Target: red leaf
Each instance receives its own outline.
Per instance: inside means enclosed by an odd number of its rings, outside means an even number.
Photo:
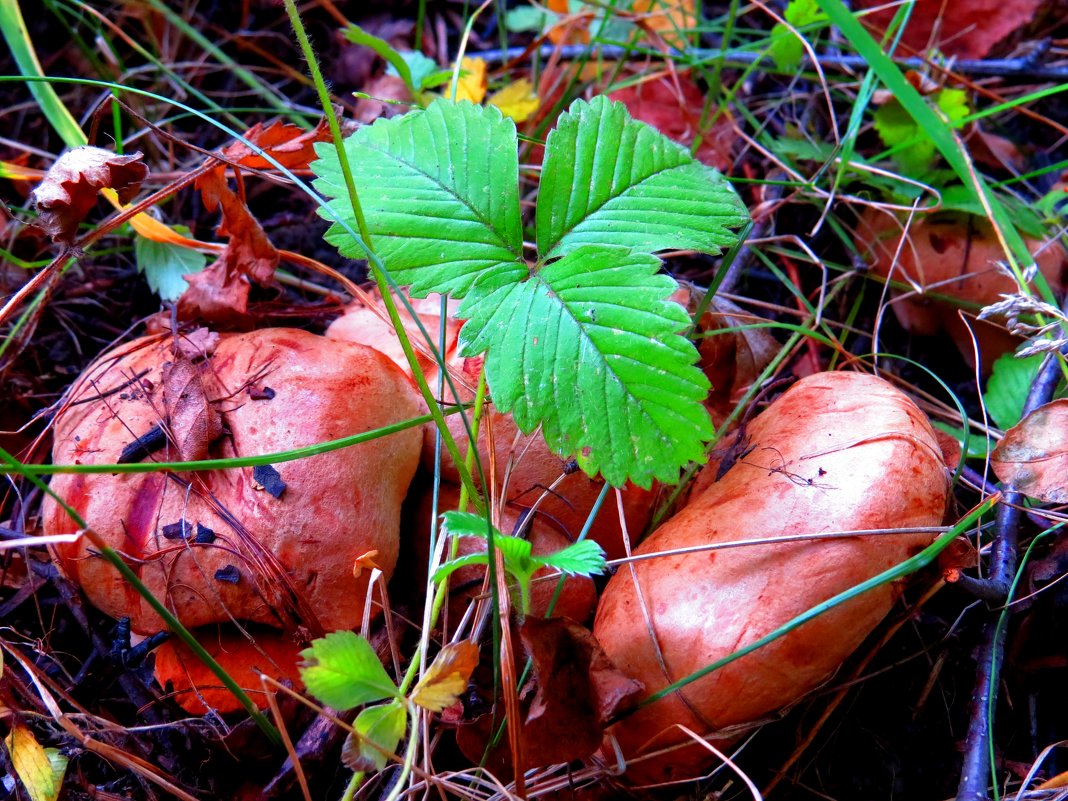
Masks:
[[[979,59],[984,57],[1000,42],[1033,20],[1037,10],[1045,4],[1045,0],[938,0],[916,0],[911,16],[901,39],[906,46],[918,52],[924,52],[932,46],[937,47],[946,55],[966,59]],[[879,32],[884,32],[898,7],[879,0],[858,0],[855,7],[860,10],[882,7],[880,11],[862,17],[866,25]]]
[[[126,203],[136,195],[149,169],[139,160],[143,157],[140,152],[123,157],[97,147],[83,146],[66,151],[52,166],[32,194],[33,202],[39,214],[39,224],[56,243],[71,244],[75,239],[78,225],[96,203],[98,191],[104,187],[116,190],[120,202]]]
[[[688,146],[692,144],[699,132],[705,96],[687,75],[679,74],[677,82],[665,76],[610,93],[610,98],[624,103],[633,117],[652,126],[668,137]],[[705,164],[725,171],[733,164],[732,145],[736,138],[731,124],[721,115],[712,130],[705,131],[695,156]]]
[[[315,157],[314,143],[330,141],[330,133],[324,119],[312,130],[306,131],[298,126],[276,120],[264,126],[261,122],[245,133],[245,138],[262,149],[289,170],[306,170]],[[223,149],[223,155],[232,162],[237,162],[246,167],[258,169],[271,169],[275,167],[263,157],[255,153],[243,142],[236,142]]]

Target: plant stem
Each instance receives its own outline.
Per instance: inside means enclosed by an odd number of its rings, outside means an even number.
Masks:
[[[375,252],[352,174],[339,124],[324,80],[294,0],[284,0],[286,9],[308,66],[330,129],[359,233],[358,242],[368,257],[368,263],[391,321],[419,389],[460,475],[461,482],[475,497],[479,497],[470,474],[464,467],[458,447],[446,424],[440,407],[426,381],[393,297],[385,266]],[[442,360],[440,369],[447,369]],[[413,311],[412,318],[417,319]]]

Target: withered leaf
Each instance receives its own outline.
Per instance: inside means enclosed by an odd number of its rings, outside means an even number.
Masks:
[[[412,692],[411,700],[418,705],[432,712],[439,713],[446,708],[454,704],[465,691],[471,676],[479,660],[479,648],[473,641],[467,640],[456,643],[450,643],[443,647],[423,677]]]
[[[253,477],[255,482],[267,492],[279,500],[285,491],[287,486],[278,471],[272,465],[258,465],[253,468]]]
[[[1060,399],[1044,405],[1033,411],[1017,424],[1008,430],[991,455],[991,467],[999,479],[1016,490],[1042,502],[1059,504],[1068,503],[1068,399]]]
[[[141,152],[120,156],[104,149],[88,146],[81,146],[65,152],[50,168],[32,194],[33,204],[39,214],[39,224],[56,243],[72,244],[76,237],[77,227],[96,203],[98,191],[104,187],[116,190],[120,202],[126,203],[136,195],[149,169],[141,162]]]
[[[275,160],[290,170],[305,170],[317,157],[314,151],[314,143],[331,141],[331,134],[324,118],[312,129],[307,131],[293,124],[277,120],[264,124],[258,123],[246,132],[245,138],[262,149]],[[247,167],[259,169],[273,169],[274,165],[239,140],[224,148],[222,153],[230,160]]]
[[[165,364],[162,371],[163,385],[163,399],[174,447],[181,462],[208,459],[210,444],[222,435],[222,416],[207,397],[200,369],[182,354],[173,360]]]
[[[342,753],[342,760],[349,769],[355,771],[369,772],[382,770],[388,762],[388,757],[396,752],[399,743],[404,734],[407,718],[406,711],[399,701],[395,700],[385,704],[364,708],[353,723],[357,735],[349,734],[345,741]]]
[[[627,677],[612,664],[590,632],[568,618],[540,618],[529,616],[521,627],[520,635],[526,654],[534,663],[528,686],[522,691],[524,760],[526,768],[563,763],[591,756],[601,744],[606,723],[641,693],[644,685]],[[457,743],[468,758],[480,763],[490,737],[499,723],[492,715],[485,715],[457,731]],[[512,769],[507,741],[490,751],[487,767],[498,770],[500,776],[509,775]]]

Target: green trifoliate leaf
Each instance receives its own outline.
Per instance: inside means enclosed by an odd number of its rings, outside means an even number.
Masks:
[[[164,301],[176,301],[188,287],[188,283],[182,276],[198,273],[204,269],[207,259],[203,253],[168,242],[157,242],[137,234],[134,238],[135,260],[139,271],[143,273],[151,289]],[[188,236],[189,230],[181,226],[173,226],[178,233]]]
[[[607,571],[607,566],[604,552],[599,544],[591,540],[580,540],[553,554],[533,557],[543,565],[551,567],[561,572],[569,575],[590,576],[602,574]]]
[[[357,735],[350,734],[346,739],[342,753],[342,760],[347,767],[355,772],[366,772],[381,771],[389,760],[389,756],[396,753],[400,740],[404,735],[407,718],[406,712],[400,701],[395,700],[387,704],[365,708],[357,717],[353,725]]]
[[[515,124],[495,108],[438,99],[425,110],[389,120],[382,119],[350,136],[344,143],[376,252],[400,284],[410,284],[415,297],[438,291],[462,298],[478,281],[496,285],[520,280],[528,271],[522,260],[522,232],[518,194],[517,138]],[[315,146],[320,159],[311,165],[319,177],[314,186],[331,200],[330,210],[356,232],[356,221],[334,147],[326,143]],[[335,222],[324,237],[348,257],[361,258],[365,255],[349,232]]]
[[[631,118],[624,105],[601,96],[590,102],[577,101],[560,117],[556,128],[549,134],[538,199],[536,222],[538,249],[543,258],[558,257],[587,244],[618,245],[649,254],[669,249],[690,249],[713,254],[733,245],[738,238],[732,230],[746,224],[749,215],[735,192],[719,172],[696,161],[686,148],[668,139],[653,128]]]
[[[654,257],[624,249],[587,246],[549,264],[525,282],[477,292],[466,300],[457,314],[470,320],[461,331],[462,350],[467,356],[487,352],[485,370],[497,408],[512,412],[519,427],[526,433],[541,425],[548,446],[561,455],[574,455],[588,475],[601,473],[608,482],[619,487],[628,479],[645,488],[655,479],[676,482],[679,469],[690,461],[703,461],[702,441],[712,437],[712,428],[702,403],[710,384],[695,364],[699,355],[691,342],[679,334],[691,324],[683,307],[667,300],[677,284],[670,277],[658,273],[659,261]]]
[[[326,705],[338,710],[346,710],[359,705],[398,696],[398,689],[387,673],[367,640],[350,631],[337,631],[313,641],[310,647],[300,652],[306,663],[299,669],[302,679],[308,691]]]

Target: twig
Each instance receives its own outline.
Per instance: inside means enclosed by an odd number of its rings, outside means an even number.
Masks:
[[[896,64],[905,70],[922,70],[934,67],[965,75],[1060,81],[1068,80],[1068,65],[1050,65],[1041,63],[1036,56],[1041,55],[1038,51],[1033,55],[1020,58],[1002,59],[956,60],[941,66],[919,57],[895,59]],[[588,51],[587,45],[567,45],[560,47],[546,45],[539,48],[516,47],[483,51],[475,54],[489,64],[509,64],[529,59],[536,51],[543,60],[558,52],[561,59],[576,59]],[[674,51],[667,53],[697,61],[723,58],[725,64],[733,66],[745,66],[765,60],[771,62],[764,52],[744,50],[721,50],[713,48],[687,50],[685,54]],[[862,70],[869,66],[862,56],[819,53],[815,61],[820,67],[844,70]],[[633,51],[618,45],[603,45],[598,47],[599,54],[609,60],[624,58]],[[812,67],[812,59],[806,56],[802,63]]]
[[[965,744],[961,777],[955,801],[985,801],[991,770],[989,740],[992,730],[991,710],[996,700],[998,679],[1005,648],[1006,627],[998,625],[998,616],[987,621],[977,659],[977,674],[972,696],[973,710]],[[965,577],[958,584],[989,601],[1001,604],[1007,598],[1017,567],[1017,534],[1024,496],[1010,487],[1006,489],[996,517],[995,538],[992,549],[990,578],[984,580]],[[1060,377],[1060,354],[1049,354],[1030,390],[1023,409],[1024,416],[1050,401]]]

